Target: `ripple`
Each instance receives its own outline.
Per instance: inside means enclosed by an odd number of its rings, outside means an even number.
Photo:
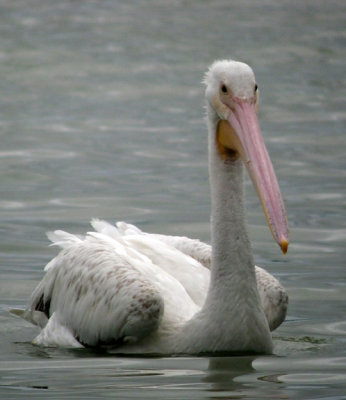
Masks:
[[[278,375],[277,379],[282,382],[291,383],[313,385],[319,384],[321,385],[325,384],[338,383],[344,383],[346,380],[346,374],[319,373],[301,373],[297,374]]]
[[[313,358],[311,357],[303,359],[304,358],[284,357],[272,357],[259,357],[253,362],[253,366],[258,372],[272,370],[280,373],[292,371],[296,373],[300,372],[304,373],[308,370],[312,373],[321,373],[321,371],[331,374],[332,372],[341,371],[342,375],[344,375],[346,361],[346,357],[317,357]]]
[[[56,159],[64,159],[71,158],[75,157],[78,153],[71,151],[60,151],[56,149],[29,149],[27,150],[20,150],[4,151],[0,152],[0,158],[28,158],[37,160]]]
[[[346,321],[339,321],[337,322],[333,322],[324,324],[321,326],[311,326],[310,328],[312,333],[322,334],[327,335],[325,334],[334,335],[346,335]]]
[[[26,205],[24,202],[12,201],[0,201],[0,208],[9,210],[16,209],[22,209],[26,207]]]

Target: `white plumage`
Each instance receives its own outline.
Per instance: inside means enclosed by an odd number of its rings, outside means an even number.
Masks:
[[[42,328],[34,343],[47,346],[68,346],[72,347],[112,345],[121,353],[160,353],[191,354],[222,351],[271,352],[272,346],[270,331],[276,328],[285,318],[288,300],[286,292],[277,280],[264,270],[254,265],[245,222],[242,185],[242,157],[252,177],[259,194],[274,237],[285,252],[288,244],[288,228],[282,201],[270,162],[257,136],[252,136],[256,153],[251,153],[251,143],[239,143],[247,133],[258,135],[259,129],[251,107],[256,106],[257,96],[253,72],[246,64],[230,61],[221,61],[213,64],[206,76],[209,138],[209,164],[212,200],[212,247],[197,240],[181,237],[147,234],[132,225],[121,222],[115,226],[99,220],[92,220],[94,231],[81,238],[62,231],[47,234],[53,243],[63,249],[47,266],[45,275],[33,293],[24,317]],[[266,177],[256,176],[258,166],[265,171]]]

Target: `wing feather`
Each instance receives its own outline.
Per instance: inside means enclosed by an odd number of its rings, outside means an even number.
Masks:
[[[67,329],[80,343],[93,346],[100,344],[130,342],[137,341],[158,329],[161,323],[177,323],[191,317],[198,309],[180,282],[161,268],[157,267],[145,254],[125,243],[98,232],[91,232],[82,240],[74,240],[67,235],[69,246],[59,237],[58,244],[64,248],[50,263],[46,274],[33,293],[30,306],[26,312],[27,319],[34,321],[38,311],[48,314],[49,319],[44,331],[37,339],[36,343],[42,343],[43,337],[47,345],[52,338],[52,344],[56,344],[58,333],[54,334],[54,329]],[[54,314],[54,323],[49,321]]]

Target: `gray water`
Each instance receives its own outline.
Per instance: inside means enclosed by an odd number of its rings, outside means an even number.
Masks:
[[[98,398],[141,399],[220,399],[346,399],[346,297],[345,244],[346,236],[345,47],[345,2],[306,0],[298,1],[253,0],[217,1],[88,1],[0,0],[0,236],[0,397],[6,399],[94,399]],[[254,68],[261,94],[260,122],[285,200],[291,229],[292,243],[285,257],[272,240],[256,195],[247,180],[248,217],[256,262],[280,278],[291,296],[287,321],[274,333],[275,355],[254,357],[120,358],[110,352],[40,348],[30,344],[38,329],[8,313],[12,307],[24,307],[33,289],[43,275],[43,267],[58,250],[47,246],[46,230],[62,229],[77,233],[89,230],[88,222],[92,217],[133,222],[146,231],[185,235],[209,241],[209,199],[207,165],[207,138],[203,115],[203,87],[200,82],[207,67],[214,59],[231,57],[247,62]]]

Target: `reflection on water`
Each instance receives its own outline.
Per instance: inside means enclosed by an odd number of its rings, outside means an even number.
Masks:
[[[4,0],[1,4],[0,83],[0,178],[1,182],[0,271],[0,397],[8,399],[76,398],[192,398],[343,398],[346,389],[345,318],[346,280],[344,246],[346,236],[345,213],[345,141],[344,2],[332,0],[327,3],[320,0],[258,2],[251,0],[200,2],[167,2],[61,1],[57,2]],[[287,257],[281,256],[273,243],[256,196],[247,180],[248,216],[256,261],[280,278],[291,294],[288,319],[274,335],[275,357],[120,358],[108,353],[85,350],[41,349],[28,343],[37,333],[37,329],[10,315],[9,309],[23,307],[42,275],[42,268],[57,251],[49,247],[43,232],[60,228],[77,233],[89,230],[88,221],[93,217],[132,222],[149,231],[185,235],[209,241],[209,194],[207,170],[207,140],[203,117],[203,89],[200,82],[207,65],[215,59],[233,56],[254,66],[261,94],[260,123],[282,188],[291,227],[292,241]]]
[[[238,377],[249,375],[256,370],[252,367],[252,363],[255,357],[243,356],[245,357],[232,357],[210,358],[208,368],[208,372],[203,381],[211,384],[210,390],[217,391],[239,391],[242,385],[237,380]]]
[[[143,392],[147,398],[161,398],[165,395],[169,398],[184,398],[188,392],[190,398],[264,398],[268,396],[283,397],[299,396],[299,385],[304,385],[307,396],[317,396],[324,385],[333,385],[330,391],[332,397],[344,383],[345,376],[344,371],[345,359],[329,358],[315,358],[303,359],[272,357],[274,356],[257,357],[186,358],[182,359],[170,358],[123,358],[86,357],[79,360],[66,353],[60,361],[52,359],[48,362],[37,359],[34,365],[26,361],[8,363],[5,368],[1,368],[2,380],[2,387],[8,394],[19,388],[18,397],[65,394],[78,398],[86,397],[91,398],[96,395],[102,397],[110,395],[120,398],[129,389],[133,397],[143,398]]]

